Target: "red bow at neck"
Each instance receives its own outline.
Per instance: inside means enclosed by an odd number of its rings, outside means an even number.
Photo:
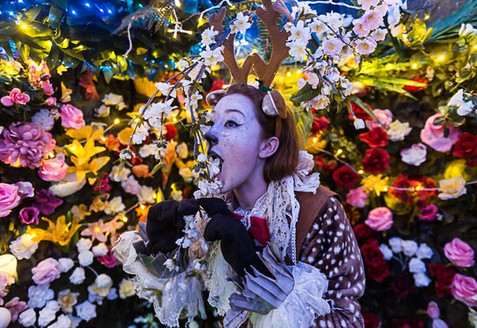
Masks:
[[[269,240],[270,239],[270,235],[266,220],[266,219],[254,216],[250,216],[250,227],[248,231],[257,242],[258,242],[263,246],[265,246]],[[242,219],[244,217],[233,212],[234,217],[238,219]]]

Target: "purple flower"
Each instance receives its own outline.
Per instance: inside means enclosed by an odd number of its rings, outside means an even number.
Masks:
[[[41,189],[37,194],[35,198],[35,201],[33,205],[35,207],[44,215],[51,215],[55,210],[55,209],[63,203],[62,199],[56,197],[47,190],[45,189]]]
[[[39,125],[27,123],[22,125],[19,121],[18,123],[13,123],[9,126],[10,131],[5,128],[0,136],[0,160],[15,167],[25,167],[34,168],[39,166],[42,159],[52,151],[56,146],[56,142],[50,133],[43,131]]]
[[[34,195],[34,189],[31,183],[29,182],[20,181],[15,183],[15,184],[18,188],[18,193],[19,195],[22,199],[25,198],[33,197]]]
[[[26,207],[21,209],[19,213],[20,219],[21,222],[25,224],[33,224],[37,225],[39,221],[39,216],[38,218],[40,211],[35,207]]]

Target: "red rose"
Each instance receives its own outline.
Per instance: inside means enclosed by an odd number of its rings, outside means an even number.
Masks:
[[[363,256],[364,262],[366,265],[371,266],[378,266],[384,259],[383,255],[380,249],[379,250],[379,245],[376,239],[368,239],[362,247],[361,245],[361,252]]]
[[[367,225],[363,223],[360,223],[353,227],[353,230],[356,238],[358,242],[361,242],[369,238],[375,237],[377,233],[376,231],[372,229]]]
[[[393,318],[390,327],[397,328],[424,328],[424,326],[423,322],[417,319],[405,318]]]
[[[410,293],[414,291],[414,287],[413,280],[409,275],[400,275],[396,277],[395,277],[391,284],[391,286],[393,289],[395,293],[398,298],[406,298]]]
[[[363,169],[367,172],[374,174],[385,171],[389,165],[389,159],[390,157],[386,150],[379,148],[372,148],[367,150],[366,151],[365,156],[362,163]]]
[[[177,129],[174,125],[170,124],[165,124],[164,127],[166,131],[164,137],[165,140],[168,141],[172,140],[173,139],[177,136]]]
[[[414,200],[418,200],[421,206],[427,206],[432,199],[432,198],[437,196],[437,191],[429,190],[422,190],[428,188],[437,188],[437,184],[432,178],[425,176],[418,175],[410,177],[404,174],[400,174],[393,183],[391,188],[389,192],[390,194],[408,204],[412,204]],[[398,190],[401,188],[413,188],[416,190]]]
[[[360,119],[367,120],[371,120],[372,118],[370,115],[354,102],[350,102],[350,105],[351,109],[356,117]],[[354,118],[350,111],[349,115],[349,119],[353,121],[354,121]],[[364,103],[369,109],[372,113],[373,110],[369,104],[365,103]]]
[[[456,157],[469,158],[477,156],[477,135],[473,135],[470,133],[466,132],[462,134],[454,145],[453,157],[454,156]]]
[[[222,79],[220,80],[214,80],[212,86],[211,90],[209,92],[215,91],[218,90],[223,90],[224,82],[224,80]]]
[[[376,328],[380,327],[380,318],[377,314],[373,313],[364,313],[361,315],[363,315],[365,326],[365,328]]]
[[[368,266],[367,269],[367,276],[376,281],[379,283],[382,283],[386,277],[387,278],[389,275],[389,269],[387,265],[384,261],[382,261],[376,266]]]
[[[360,140],[367,143],[370,147],[384,147],[388,145],[389,141],[389,137],[387,133],[383,128],[379,127],[374,127],[369,131],[365,133],[360,134],[359,137]]]
[[[330,123],[328,119],[324,116],[320,116],[322,117],[314,117],[310,133],[311,134],[313,135],[323,130],[326,130],[328,127]]]
[[[435,284],[436,290],[436,295],[439,297],[443,297],[445,293],[451,293],[450,286],[456,273],[455,271],[443,264],[428,264],[429,273],[433,276],[435,276],[437,281]]]
[[[426,88],[428,86],[423,87],[411,86],[407,85],[403,87],[404,90],[410,93],[416,93]],[[421,78],[417,76],[418,77],[415,77],[411,80],[413,81],[426,84],[428,83],[428,81],[425,77]]]
[[[340,169],[334,171],[332,175],[333,179],[337,184],[339,186],[347,189],[351,189],[359,178],[360,178],[359,174],[354,171],[349,167],[346,165],[339,168]]]
[[[337,162],[335,160],[331,160],[327,162],[325,159],[319,156],[315,156],[314,159],[315,164],[317,165],[318,169],[321,173],[330,173],[335,170],[337,166]]]

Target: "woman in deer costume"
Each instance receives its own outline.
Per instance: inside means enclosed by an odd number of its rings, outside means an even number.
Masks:
[[[175,241],[182,233],[184,215],[194,214],[200,208],[208,214],[208,220],[204,224],[203,235],[206,240],[214,243],[207,257],[206,286],[209,290],[209,302],[225,317],[223,323],[227,327],[239,327],[246,324],[256,327],[364,327],[358,299],[364,292],[365,277],[360,251],[338,196],[320,185],[318,173],[312,173],[313,160],[311,155],[299,150],[299,142],[293,114],[278,91],[269,89],[280,63],[289,55],[285,43],[288,33],[278,28],[277,21],[280,14],[286,13],[285,8],[264,0],[265,9],[259,7],[255,13],[267,27],[273,47],[270,63],[264,63],[257,54],[248,57],[240,68],[234,58],[233,35],[224,41],[224,59],[235,81],[227,90],[208,94],[207,101],[212,107],[211,126],[205,136],[209,144],[209,156],[220,162],[220,172],[216,178],[222,182],[221,197],[181,201],[165,201],[151,208],[147,222],[148,251],[155,254],[171,252],[176,248]],[[221,33],[225,10],[210,18],[211,25]],[[253,68],[259,79],[260,88],[246,85],[248,73]]]

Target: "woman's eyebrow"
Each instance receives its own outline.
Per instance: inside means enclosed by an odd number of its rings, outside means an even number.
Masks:
[[[246,116],[242,113],[243,112],[237,109],[226,109],[225,112],[236,112],[242,115],[242,116]]]

